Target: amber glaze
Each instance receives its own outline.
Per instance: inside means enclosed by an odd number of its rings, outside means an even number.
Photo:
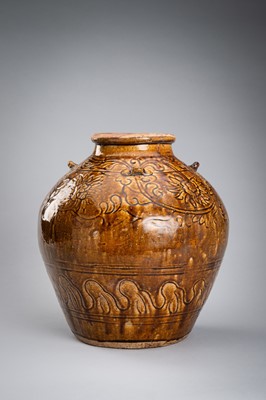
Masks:
[[[96,144],[94,154],[78,165],[69,161],[70,171],[56,184],[42,204],[39,220],[39,243],[45,264],[62,308],[71,329],[78,339],[91,345],[121,348],[140,348],[161,346],[177,342],[190,332],[210,291],[224,255],[228,232],[228,217],[222,202],[212,187],[197,171],[198,163],[187,166],[173,155],[172,146],[175,136],[168,134],[137,134],[99,133],[91,138]]]

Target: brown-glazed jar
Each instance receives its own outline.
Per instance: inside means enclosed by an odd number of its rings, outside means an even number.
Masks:
[[[69,163],[70,170],[54,187],[42,204],[39,220],[39,242],[44,261],[58,298],[72,332],[80,340],[91,345],[121,348],[140,348],[161,346],[177,342],[190,332],[209,293],[221,263],[226,246],[228,233],[228,217],[222,202],[213,188],[197,171],[198,163],[187,166],[174,156],[171,145],[176,138],[170,134],[134,134],[100,133],[91,138],[96,144],[94,153],[81,164]]]

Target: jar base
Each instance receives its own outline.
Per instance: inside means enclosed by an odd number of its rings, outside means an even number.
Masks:
[[[84,337],[77,334],[75,334],[76,338],[86,344],[99,347],[113,348],[120,349],[140,349],[151,348],[162,347],[174,344],[183,340],[187,338],[188,334],[180,338],[172,340],[167,340],[145,341],[131,341],[126,342],[126,341],[122,342],[116,341],[101,341],[88,339]]]

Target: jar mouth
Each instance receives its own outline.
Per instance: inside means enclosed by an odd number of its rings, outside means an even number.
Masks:
[[[102,145],[127,145],[142,144],[171,143],[175,142],[175,137],[173,134],[163,133],[96,133],[92,135],[91,140],[96,143]]]

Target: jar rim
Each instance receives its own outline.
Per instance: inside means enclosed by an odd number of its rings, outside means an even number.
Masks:
[[[91,140],[97,144],[108,145],[118,145],[116,144],[125,145],[142,144],[169,143],[173,143],[175,140],[175,135],[167,133],[129,133],[112,132],[108,133],[96,133],[92,135]]]

